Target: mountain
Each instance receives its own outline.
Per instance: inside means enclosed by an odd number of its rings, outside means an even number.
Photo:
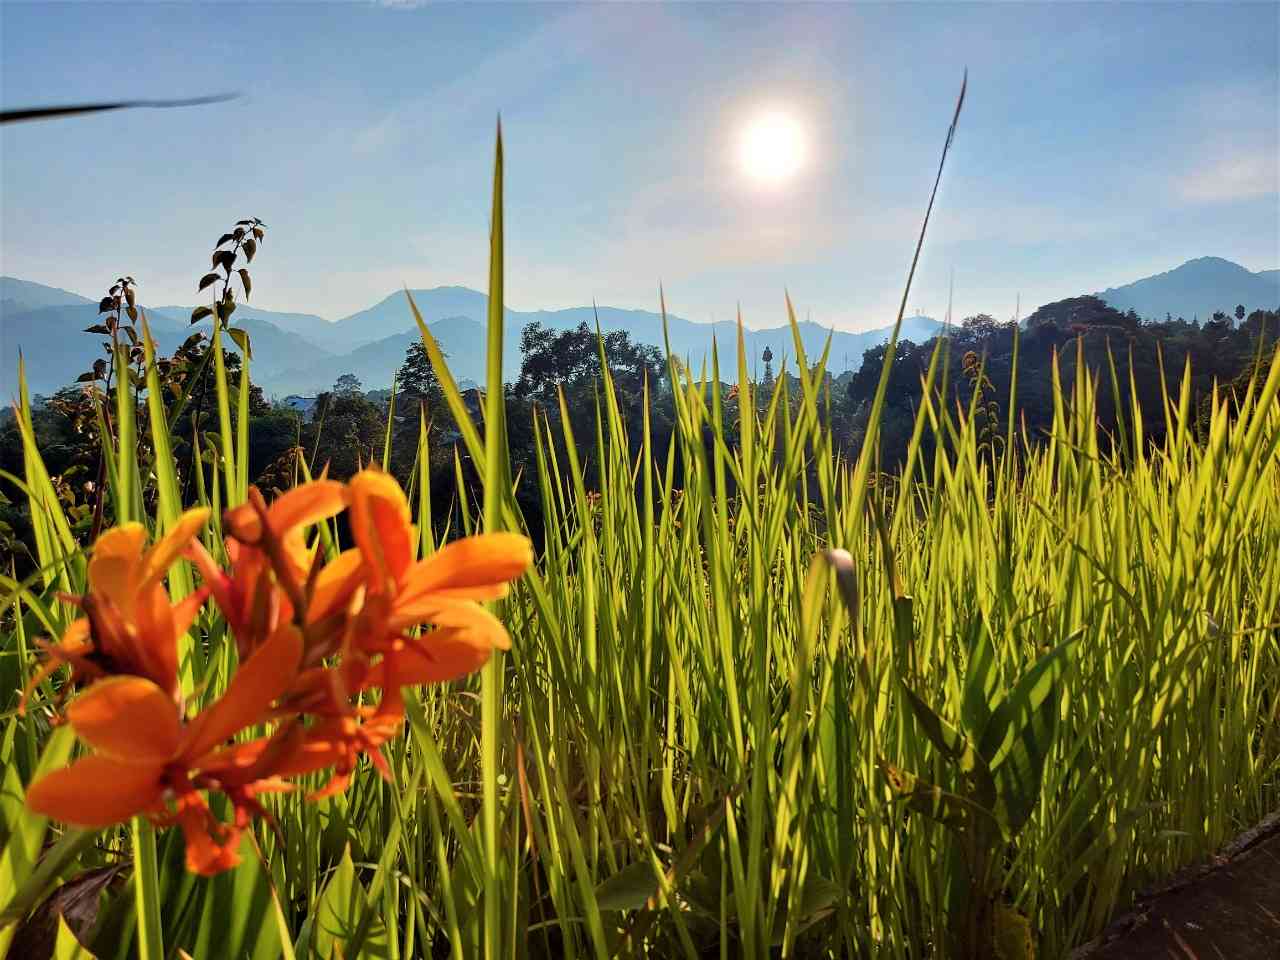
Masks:
[[[313,395],[331,387],[341,375],[351,373],[361,380],[365,390],[374,390],[389,387],[392,377],[402,364],[409,346],[419,337],[416,327],[411,331],[407,331],[367,343],[346,354],[328,356],[307,366],[294,367],[283,371],[271,381],[272,391],[278,395],[291,394]],[[463,317],[430,324],[433,332],[450,358],[450,368],[456,379],[466,375],[461,371],[471,369],[472,363],[455,363],[453,355],[456,350],[467,355],[466,345],[470,343],[480,368],[485,364],[483,348],[475,350],[475,344],[483,343],[484,327],[479,323]]]
[[[345,352],[355,346],[357,341],[348,340],[347,331],[339,332],[336,324],[316,315],[265,310],[242,303],[237,305],[233,318],[234,325],[240,325],[249,320],[266,322],[281,332],[295,335],[329,353],[336,352]],[[166,306],[157,309],[188,321],[195,306]]]
[[[486,295],[466,288],[452,287],[412,291],[414,301],[447,357],[455,379],[485,380]],[[367,390],[386,387],[416,335],[416,325],[401,329],[315,366],[300,366],[281,374],[272,385],[277,392],[311,393],[327,388],[343,373],[355,373]],[[664,347],[662,315],[653,312],[606,307],[584,307],[550,311],[504,311],[504,368],[514,380],[520,368],[520,334],[526,325],[536,322],[555,330],[571,330],[584,323],[594,330],[597,320],[603,333],[624,329],[634,341]],[[704,361],[710,369],[713,338],[719,354],[721,380],[731,382],[737,380],[736,357],[737,327],[733,322],[697,323],[668,313],[666,334],[673,354],[691,364],[696,374]],[[837,373],[860,364],[864,351],[887,340],[891,327],[856,333],[829,330],[813,322],[798,324],[802,343],[811,363],[817,361],[829,336],[833,339],[827,367]],[[766,347],[772,351],[775,374],[787,359],[794,370],[795,346],[789,325],[763,330],[744,330],[744,344],[753,370],[762,370],[761,357]],[[403,293],[390,296],[368,310],[336,322],[335,326],[358,324],[366,331],[393,329],[406,318],[414,322]],[[942,325],[929,317],[904,318],[902,337],[922,341],[936,336]],[[448,314],[461,306],[470,310],[470,314]]]
[[[310,369],[328,362],[333,354],[296,333],[279,327],[267,320],[252,316],[242,318],[238,309],[233,317],[232,327],[243,329],[249,335],[252,354],[251,367],[251,380],[263,386],[268,394],[279,393],[278,378],[285,371],[300,367]],[[204,326],[206,334],[212,327],[197,324],[197,329]]]
[[[504,312],[504,367],[514,379],[520,364],[519,339],[524,326],[536,322],[555,330],[570,330],[585,322],[593,330],[598,320],[602,332],[627,331],[634,341],[663,347],[666,342],[677,357],[688,360],[696,371],[704,360],[710,365],[713,337],[719,350],[722,380],[736,380],[736,323],[699,323],[668,313],[665,340],[661,313],[602,306],[519,312],[508,307]],[[456,377],[484,380],[484,325],[488,302],[486,294],[460,286],[409,291],[417,308],[440,341]],[[338,321],[334,325],[352,342],[377,349],[352,351],[343,372],[355,373],[368,389],[386,386],[403,356],[403,350],[393,366],[376,366],[389,362],[391,343],[409,343],[415,326],[404,292],[390,295],[374,306]],[[811,362],[819,356],[830,333],[833,337],[829,365],[835,372],[860,364],[863,352],[887,339],[890,327],[855,333],[829,330],[813,322],[799,323],[802,342]],[[744,331],[744,342],[750,358],[759,358],[767,346],[773,352],[775,371],[795,353],[791,329],[786,325],[769,329]],[[904,317],[902,337],[920,341],[935,336],[943,325],[929,317]],[[323,389],[333,382],[303,387],[310,372],[300,367],[281,378],[292,389]],[[436,331],[435,323],[447,320],[446,332]],[[342,365],[341,357],[330,365],[335,369]]]
[[[6,277],[0,281],[0,399],[5,406],[17,392],[18,356],[22,352],[30,394],[49,394],[74,382],[101,354],[100,337],[84,334],[85,328],[100,321],[97,302],[54,288]],[[261,317],[301,317],[306,316],[237,309],[232,325],[248,331],[253,352],[253,378],[269,389],[274,377],[286,369],[322,362],[332,355],[302,336],[279,327]],[[192,332],[189,325],[190,307],[152,307],[140,306],[161,353],[172,353]],[[206,322],[195,326],[208,332],[210,325]]]
[[[12,309],[13,300],[6,300],[0,310],[0,404],[7,405],[17,394],[19,353],[24,360],[30,395],[51,394],[70,384],[98,358],[104,356],[100,346],[102,338],[84,333],[85,328],[100,321],[97,302],[78,297],[79,302],[43,306],[32,309]],[[161,353],[171,353],[185,339],[186,333],[181,323],[171,316],[144,308],[148,324]]]
[[[234,326],[247,330],[253,351],[252,375],[269,395],[311,394],[327,388],[343,373],[355,373],[369,390],[387,387],[417,332],[405,295],[399,291],[365,310],[331,323],[316,315],[279,312],[241,305],[234,316]],[[70,292],[12,278],[0,279],[0,397],[11,398],[15,392],[19,348],[25,358],[30,392],[49,394],[70,383],[100,355],[97,340],[81,332],[98,319],[97,302]],[[485,376],[485,335],[487,295],[461,286],[412,291],[416,303],[446,352],[456,379],[482,381]],[[625,330],[638,342],[664,347],[663,319],[659,313],[602,306],[546,311],[505,310],[504,365],[513,379],[520,371],[519,338],[525,326],[535,321],[558,331],[599,323],[603,331]],[[722,380],[736,380],[736,324],[726,322],[703,324],[668,314],[667,337],[672,351],[697,369],[710,361],[713,338],[720,352]],[[806,321],[798,326],[806,353],[815,361],[831,335],[830,368],[836,372],[859,365],[864,351],[888,338],[888,327],[857,333],[830,330]],[[170,352],[190,334],[190,306],[142,307],[161,352]],[[743,331],[752,369],[762,369],[760,358],[767,347],[773,352],[775,373],[795,354],[791,328]],[[904,318],[903,337],[920,341],[935,335],[942,325],[927,317]],[[195,328],[210,329],[206,320]]]
[[[69,306],[94,302],[86,298],[62,289],[49,287],[36,283],[6,276],[0,276],[0,316],[54,306]]]
[[[405,295],[401,290],[389,295],[371,307],[340,319],[332,325],[335,329],[334,336],[345,340],[348,350],[414,329],[415,323]],[[446,286],[432,289],[411,291],[416,305],[428,323],[443,318],[466,317],[483,324],[487,315],[487,295],[468,288],[455,286]]]
[[[1204,257],[1188,261],[1173,270],[1141,279],[1129,284],[1104,290],[1098,296],[1120,311],[1134,310],[1145,320],[1163,320],[1167,314],[1191,320],[1198,316],[1202,323],[1219,310],[1231,314],[1239,303],[1249,311],[1256,309],[1276,309],[1280,304],[1280,270],[1268,270],[1255,273],[1236,263],[1218,257]]]

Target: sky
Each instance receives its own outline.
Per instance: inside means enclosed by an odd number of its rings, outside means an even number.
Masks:
[[[519,310],[590,304],[656,309],[661,284],[671,311],[694,320],[731,320],[739,308],[748,327],[783,324],[788,291],[802,318],[853,331],[893,320],[962,76],[968,68],[968,96],[909,304],[910,312],[997,315],[1128,282],[1210,254],[1259,270],[1280,267],[1280,4],[1108,3],[625,5],[350,3],[0,3],[0,101],[6,109],[51,103],[241,92],[239,100],[196,108],[122,112],[0,128],[0,272],[98,297],[121,273],[136,276],[144,303],[192,304],[214,241],[239,218],[260,217],[269,230],[253,266],[253,306],[343,318],[401,289],[457,284],[486,289],[494,126],[501,115],[506,160],[506,304]],[[743,132],[763,111],[785,116],[803,135],[803,157],[790,180],[762,186],[743,171]]]

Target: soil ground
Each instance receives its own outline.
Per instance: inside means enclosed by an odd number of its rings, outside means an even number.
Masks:
[[[1133,910],[1110,927],[1101,937],[1072,955],[1074,960],[1280,960],[1280,816],[1274,815],[1236,841],[1211,864],[1185,872],[1161,890],[1141,898]]]

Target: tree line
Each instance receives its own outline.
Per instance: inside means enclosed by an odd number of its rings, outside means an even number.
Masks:
[[[937,347],[941,349],[934,399],[979,418],[987,443],[1002,445],[1011,417],[1021,442],[1035,443],[1054,415],[1054,367],[1064,390],[1070,390],[1081,361],[1109,384],[1114,367],[1117,390],[1101,389],[1097,398],[1098,430],[1105,450],[1124,432],[1132,394],[1136,394],[1147,440],[1157,444],[1164,434],[1166,397],[1178,395],[1188,360],[1191,396],[1202,405],[1216,384],[1237,382],[1274,349],[1280,318],[1276,310],[1219,312],[1203,324],[1178,317],[1149,322],[1114,309],[1095,296],[1081,296],[1043,306],[1020,324],[976,314],[923,343],[897,342],[876,452],[881,469],[892,473],[902,462],[923,397],[923,380]],[[423,344],[414,340],[395,376],[394,390],[366,391],[354,374],[343,375],[305,411],[267,401],[255,385],[248,390],[249,477],[268,495],[296,483],[301,460],[314,472],[344,480],[370,463],[383,463],[407,487],[417,470],[421,438],[431,481],[433,515],[442,522],[459,517],[459,496],[480,498],[478,474],[459,442],[460,434]],[[595,462],[603,358],[633,455],[640,447],[647,389],[650,433],[657,462],[666,464],[675,414],[667,363],[657,348],[634,342],[625,330],[599,335],[585,324],[562,331],[534,323],[522,330],[520,375],[504,389],[513,474],[526,477],[517,494],[534,537],[540,540],[535,422],[547,426],[564,465],[570,436],[587,479]],[[37,441],[79,537],[90,543],[101,524],[103,496],[101,438],[114,391],[122,388],[100,362],[79,383],[33,403],[32,416]],[[174,355],[157,361],[163,388],[182,415],[173,418],[173,453],[187,495],[192,495],[201,470],[210,479],[219,440],[207,334],[195,333]],[[887,345],[867,349],[860,367],[836,377],[822,373],[822,414],[838,454],[851,458],[860,452]],[[30,569],[33,550],[25,498],[9,483],[0,485],[0,547],[19,572]],[[127,283],[114,293],[106,323],[90,331],[107,334],[110,351],[124,348],[133,372],[124,388],[144,393],[142,349],[127,317],[131,296]],[[779,389],[788,404],[800,404],[798,380],[784,367],[775,374],[771,356],[762,356],[765,373],[752,392],[762,411]],[[22,476],[22,443],[10,410],[0,429],[0,469]],[[718,383],[732,443],[742,394],[733,384]],[[223,357],[228,382],[237,393],[242,366],[238,353],[227,349]],[[470,414],[478,421],[483,399],[478,387],[462,394]],[[926,431],[922,453],[927,464],[937,441]],[[140,419],[136,435],[145,447],[147,425]]]

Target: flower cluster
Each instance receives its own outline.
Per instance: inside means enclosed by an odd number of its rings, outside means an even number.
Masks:
[[[420,561],[406,497],[394,478],[368,469],[345,484],[323,479],[292,489],[267,506],[258,491],[223,517],[228,568],[220,567],[198,539],[209,511],[190,510],[149,549],[142,525],[126,524],[105,532],[94,547],[88,570],[89,592],[73,600],[84,612],[47,651],[48,659],[33,685],[64,665],[71,668],[66,718],[91,753],[31,784],[26,801],[35,812],[84,827],[103,827],[143,814],[159,826],[180,825],[186,836],[188,869],[208,876],[237,865],[241,834],[255,816],[266,816],[259,795],[294,789],[293,777],[330,770],[330,777],[314,798],[344,790],[362,754],[387,776],[380,747],[396,734],[405,717],[402,687],[457,679],[483,666],[494,649],[510,646],[506,629],[480,603],[499,598],[531,562],[530,544],[522,535],[499,533],[459,539]],[[189,716],[179,682],[178,644],[211,595],[236,642],[239,665],[221,697]],[[347,509],[354,547],[323,563],[323,551],[307,544],[306,529]],[[200,589],[175,605],[163,585],[169,568],[182,556],[194,563],[204,581]],[[206,796],[214,791],[225,796],[233,815],[228,823],[213,816]],[[237,741],[237,734],[252,729],[261,735]]]

